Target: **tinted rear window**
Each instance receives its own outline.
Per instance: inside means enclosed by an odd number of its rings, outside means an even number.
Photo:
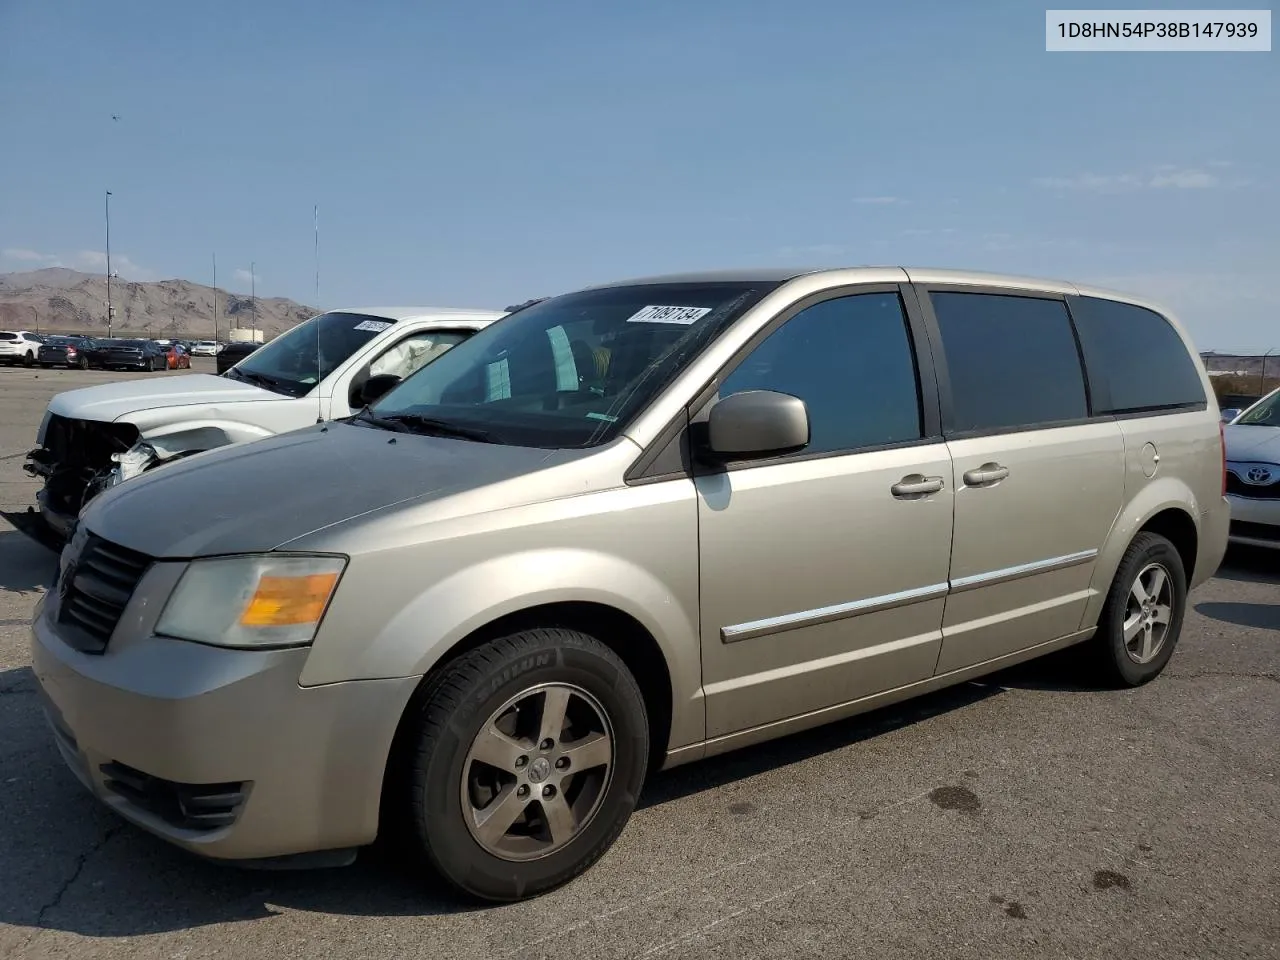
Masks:
[[[1099,413],[1121,413],[1204,404],[1206,397],[1200,375],[1183,341],[1168,321],[1158,313],[1139,306],[1094,297],[1079,297],[1072,300],[1072,311],[1094,394],[1094,412]]]
[[[1012,295],[948,292],[934,292],[930,296],[940,330],[950,383],[951,402],[950,431],[959,433],[1035,426],[1087,418],[1088,406],[1080,355],[1065,304],[1061,300]]]
[[[0,340],[6,340],[10,341],[19,339],[17,334],[13,333],[5,332],[0,332]]]

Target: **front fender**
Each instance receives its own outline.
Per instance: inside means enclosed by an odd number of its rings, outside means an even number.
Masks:
[[[152,446],[163,461],[181,453],[207,450],[233,443],[254,441],[273,436],[273,432],[262,427],[235,421],[210,419],[163,424],[149,428],[140,433],[140,438]]]
[[[696,616],[658,577],[640,565],[606,553],[574,548],[532,549],[476,563],[435,582],[396,613],[365,643],[351,643],[349,634],[337,624],[327,643],[323,627],[299,680],[305,686],[359,679],[383,679],[422,675],[429,671],[448,651],[474,631],[504,616],[547,603],[589,602],[610,606],[634,618],[655,638],[662,651],[671,677],[673,713],[670,744],[675,747],[703,739],[705,718],[701,703],[701,673]]]
[[[1168,509],[1176,509],[1188,516],[1200,531],[1200,516],[1204,510],[1191,487],[1177,477],[1169,476],[1150,481],[1127,502],[1114,523],[1095,564],[1093,577],[1090,585],[1091,595],[1080,624],[1081,630],[1096,626],[1110,588],[1125,552],[1135,536],[1151,518]]]

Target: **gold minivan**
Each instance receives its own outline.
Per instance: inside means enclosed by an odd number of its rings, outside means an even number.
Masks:
[[[1134,686],[1156,678],[1174,654],[1190,589],[1213,575],[1228,543],[1222,435],[1207,376],[1182,327],[1164,310],[1134,298],[1063,283],[937,270],[857,268],[676,275],[600,286],[536,302],[475,334],[350,418],[200,454],[110,490],[85,508],[32,626],[34,667],[58,748],[85,786],[129,821],[208,858],[298,865],[348,862],[382,831],[402,830],[427,864],[470,895],[497,901],[533,896],[576,877],[610,848],[633,810],[648,773],[899,701],[1079,643],[1099,683]]]

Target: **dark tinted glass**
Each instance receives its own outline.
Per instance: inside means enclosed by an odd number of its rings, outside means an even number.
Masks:
[[[395,320],[337,311],[318,315],[298,325],[264,345],[245,345],[252,358],[239,364],[240,373],[266,378],[280,390],[298,396],[305,395],[372,338],[395,325]]]
[[[747,390],[771,390],[797,396],[806,403],[811,426],[811,441],[805,453],[841,451],[916,439],[922,435],[917,375],[904,313],[897,293],[855,295],[821,302],[798,313],[759,345],[721,384],[720,397]]]
[[[463,427],[483,430],[505,443],[543,447],[587,447],[610,441],[661,392],[673,377],[716,336],[776,284],[680,282],[610,286],[541,300],[487,327],[418,370],[371,407],[377,417],[430,417]]]
[[[1174,329],[1161,315],[1142,307],[1099,298],[1083,297],[1073,300],[1072,309],[1091,382],[1095,385],[1095,413],[1119,413],[1203,403],[1207,401],[1200,376],[1183,342]]]
[[[950,382],[952,409],[950,431],[957,432],[1011,428],[1086,418],[1088,409],[1079,353],[1065,305],[1060,301],[1018,296],[940,292],[930,294],[941,334]]]

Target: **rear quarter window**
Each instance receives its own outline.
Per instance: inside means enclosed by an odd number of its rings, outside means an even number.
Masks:
[[[1200,374],[1184,342],[1172,325],[1160,313],[1135,305],[1094,297],[1074,297],[1069,302],[1088,372],[1095,414],[1120,414],[1192,407],[1206,404],[1206,397]]]

